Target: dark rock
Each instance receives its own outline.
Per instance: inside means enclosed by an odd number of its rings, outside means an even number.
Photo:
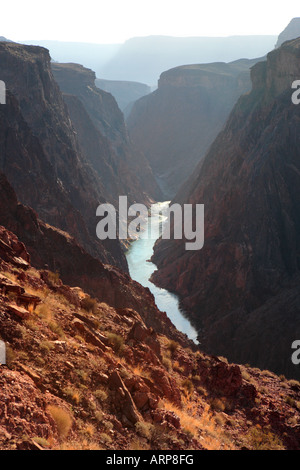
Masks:
[[[160,269],[153,274],[153,280],[159,285],[179,294],[184,308],[197,326],[202,349],[207,352],[224,356],[234,363],[248,363],[299,379],[299,369],[291,361],[291,343],[300,336],[299,302],[300,250],[300,168],[299,151],[300,141],[299,108],[291,103],[292,81],[300,78],[300,39],[286,43],[269,54],[267,61],[256,64],[251,70],[253,90],[239,99],[224,128],[197,169],[192,186],[186,189],[190,195],[179,202],[205,204],[205,245],[201,251],[186,251],[184,246],[185,240],[160,240],[156,245],[153,260]]]
[[[101,191],[101,182],[80,151],[76,135],[60,90],[52,75],[49,52],[44,48],[0,42],[0,55],[1,77],[8,85],[6,105],[0,107],[0,170],[4,172],[21,202],[33,208],[44,221],[69,233],[92,255],[102,261],[122,267],[126,272],[127,266],[125,257],[118,240],[101,241],[96,238],[95,228],[97,224],[96,209],[100,202],[104,202],[105,198]]]
[[[221,63],[198,65],[188,65],[175,68],[161,74],[156,91],[142,98],[135,103],[130,114],[127,119],[127,123],[130,135],[137,148],[144,153],[149,162],[151,167],[167,197],[173,197],[179,188],[192,173],[199,161],[205,154],[211,144],[220,131],[239,96],[251,88],[250,73],[250,68],[256,61],[243,60],[227,64]]]
[[[81,149],[100,178],[104,193],[110,201],[118,202],[119,195],[128,195],[129,205],[137,201],[141,203],[149,203],[151,198],[160,198],[161,194],[148,163],[143,154],[137,152],[131,144],[124,121],[124,117],[112,95],[98,88],[95,84],[96,75],[93,71],[77,64],[69,64],[53,63],[52,68],[54,76],[64,94],[64,98],[67,104],[73,124],[76,130]]]

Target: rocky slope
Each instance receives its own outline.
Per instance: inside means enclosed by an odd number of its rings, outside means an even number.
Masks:
[[[96,77],[94,72],[77,64],[51,64],[54,76],[65,96],[71,118],[79,138],[81,149],[102,180],[102,184],[108,186],[108,193],[117,200],[119,195],[128,195],[130,202],[138,202],[143,203],[149,201],[149,198],[160,198],[160,192],[148,163],[146,159],[134,149],[130,142],[122,113],[112,95],[96,87],[95,82]],[[102,169],[109,166],[111,170],[111,176],[102,174]],[[80,103],[74,101],[69,95],[77,97]],[[86,114],[82,113],[81,105],[85,106]],[[91,135],[93,127],[95,136]],[[89,121],[85,118],[88,113]],[[116,190],[111,191],[114,185]],[[85,132],[89,129],[89,135]]]
[[[227,363],[225,359],[209,356],[189,348],[189,343],[178,343],[148,327],[142,315],[133,309],[117,309],[100,297],[97,301],[92,299],[81,289],[67,287],[53,272],[36,270],[30,266],[30,257],[26,248],[13,233],[0,226],[0,335],[6,346],[6,365],[0,365],[0,450],[147,450],[224,450],[228,449],[271,450],[288,449],[299,450],[300,394],[300,383],[280,378],[269,372]],[[148,299],[144,299],[145,312]]]
[[[146,156],[167,197],[173,197],[177,192],[179,187],[192,173],[199,161],[204,155],[224,124],[231,110],[240,95],[251,88],[250,74],[249,70],[258,60],[241,60],[231,63],[218,63],[181,66],[163,73],[158,83],[158,89],[153,93],[142,98],[135,103],[131,112],[127,119],[127,123],[130,135],[137,148]]]
[[[280,47],[285,41],[288,41],[300,37],[300,18],[293,18],[287,26],[278,37],[278,39],[276,44],[276,48]]]
[[[108,245],[96,239],[95,229],[97,222],[95,214],[97,206],[107,198],[101,193],[101,180],[81,153],[74,129],[71,122],[68,111],[58,86],[53,77],[50,65],[50,58],[47,50],[37,47],[32,47],[9,43],[0,43],[0,60],[1,78],[5,81],[8,92],[7,105],[0,108],[1,125],[0,134],[0,168],[7,176],[14,188],[20,201],[36,210],[42,219],[72,234],[86,250],[101,260],[127,269],[126,260],[118,240]]]
[[[234,361],[242,361],[294,377],[299,377],[299,368],[291,362],[291,344],[300,336],[299,297],[300,221],[298,208],[300,203],[299,116],[300,108],[291,103],[291,83],[300,77],[300,39],[285,44],[268,55],[267,61],[256,64],[251,71],[253,87],[251,93],[240,98],[230,116],[224,129],[215,140],[205,158],[199,166],[189,188],[188,197],[182,200],[177,195],[176,201],[205,204],[205,247],[200,251],[186,252],[182,241],[160,241],[156,247],[153,261],[160,267],[153,277],[157,283],[180,294],[182,302],[199,330],[199,339],[204,350],[224,355]]]
[[[149,327],[155,327],[157,331],[168,332],[170,337],[181,343],[186,343],[186,336],[177,331],[165,313],[159,312],[155,304],[153,296],[148,289],[144,288],[134,281],[124,272],[112,266],[104,264],[86,252],[69,234],[41,221],[33,210],[19,203],[13,190],[4,175],[0,173],[0,222],[8,229],[18,236],[21,242],[25,243],[31,258],[32,265],[40,269],[49,269],[59,274],[64,282],[74,287],[80,286],[89,294],[108,303],[112,306],[121,309],[134,308],[137,312],[141,312],[145,321]]]

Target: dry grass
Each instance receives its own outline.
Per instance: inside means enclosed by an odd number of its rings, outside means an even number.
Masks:
[[[80,441],[66,442],[61,445],[60,450],[74,451],[87,450],[103,450],[103,448],[99,446],[100,445],[96,442],[92,442],[86,439],[84,439]]]
[[[279,438],[268,428],[264,429],[257,425],[250,428],[245,438],[245,444],[249,447],[254,450],[284,450],[283,444]]]
[[[205,403],[201,412],[199,409],[198,404],[190,401],[185,397],[183,400],[183,409],[179,409],[173,404],[163,400],[163,408],[176,414],[180,419],[182,428],[189,434],[199,439],[203,447],[208,450],[234,450],[235,448],[232,442],[230,442],[223,430],[218,423],[210,409],[209,405]]]
[[[71,429],[72,425],[72,418],[68,412],[63,409],[59,407],[54,405],[51,405],[47,407],[48,414],[49,413],[50,414],[56,424],[59,435],[62,438],[66,438],[68,435]]]

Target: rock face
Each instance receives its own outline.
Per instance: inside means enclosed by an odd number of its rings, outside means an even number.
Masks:
[[[291,83],[300,77],[300,39],[287,43],[269,54],[267,61],[256,64],[251,71],[253,87],[251,93],[240,98],[229,118],[225,127],[214,142],[190,184],[187,198],[176,197],[177,202],[205,203],[205,244],[203,250],[186,252],[183,241],[159,241],[155,248],[154,261],[160,269],[154,275],[154,280],[159,284],[180,294],[182,302],[198,329],[200,343],[205,350],[224,355],[237,362],[242,361],[299,378],[299,369],[291,361],[291,345],[300,335],[299,298],[300,220],[299,216],[300,192],[300,167],[299,152],[300,140],[299,107],[291,103]]]
[[[278,40],[276,44],[276,48],[280,47],[284,42],[298,38],[300,35],[300,19],[299,17],[297,18],[293,18],[288,25],[284,30],[278,37]]]
[[[160,198],[160,192],[148,163],[146,159],[134,149],[130,142],[122,113],[112,95],[95,86],[96,77],[94,72],[77,64],[51,64],[54,76],[64,94],[69,110],[72,121],[76,130],[81,148],[87,159],[100,177],[103,185],[109,196],[117,200],[119,195],[128,195],[130,202],[146,203],[151,198]]]
[[[146,156],[167,198],[174,197],[179,188],[192,173],[199,161],[204,155],[224,124],[233,106],[240,95],[250,89],[251,85],[249,69],[258,60],[240,60],[229,64],[219,63],[181,66],[163,73],[160,78],[157,91],[137,101],[127,119],[127,123],[130,135],[137,148]]]
[[[133,103],[140,98],[150,93],[151,89],[148,85],[141,83],[137,82],[123,81],[112,80],[96,79],[95,82],[96,86],[101,89],[112,94],[115,98],[117,102],[120,109],[124,112],[128,106]]]
[[[45,49],[10,43],[0,43],[1,79],[6,82],[7,94],[7,104],[0,108],[1,127],[0,132],[0,168],[13,186],[20,201],[36,210],[41,218],[46,222],[70,233],[90,253],[101,260],[127,269],[127,263],[118,240],[112,243],[100,242],[96,237],[95,228],[97,223],[96,209],[100,202],[104,202],[106,198],[101,192],[101,180],[80,152],[74,129],[61,93],[52,75],[49,53]]]

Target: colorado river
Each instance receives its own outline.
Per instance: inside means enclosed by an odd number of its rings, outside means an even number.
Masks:
[[[156,304],[161,311],[165,311],[177,329],[186,334],[188,337],[196,342],[197,333],[186,317],[181,313],[179,306],[179,301],[176,295],[154,285],[149,279],[156,268],[155,264],[149,261],[153,253],[153,249],[156,239],[151,238],[150,233],[150,224],[153,229],[153,223],[157,228],[166,221],[162,215],[156,215],[150,218],[144,231],[140,233],[140,238],[132,243],[126,254],[130,274],[133,279],[144,286],[149,288],[155,298]],[[168,206],[170,202],[161,202],[155,204],[152,208],[162,210]]]

